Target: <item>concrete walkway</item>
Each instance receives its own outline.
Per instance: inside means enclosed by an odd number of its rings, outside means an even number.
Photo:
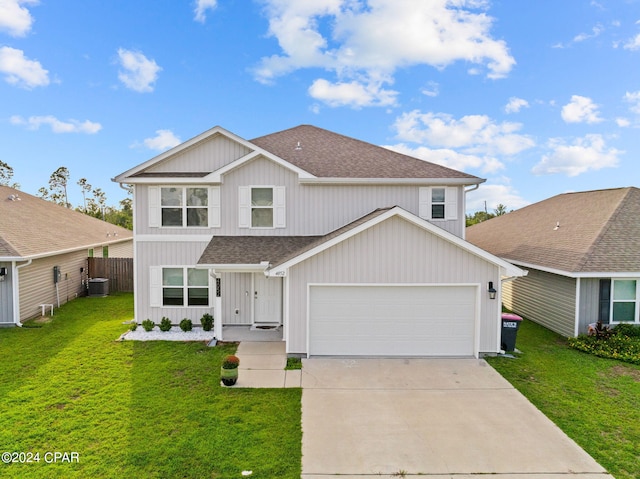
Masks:
[[[238,388],[286,388],[301,387],[301,370],[284,370],[286,363],[285,343],[281,341],[265,341],[259,342],[243,341],[239,344],[236,354],[240,360],[238,380],[233,387]]]

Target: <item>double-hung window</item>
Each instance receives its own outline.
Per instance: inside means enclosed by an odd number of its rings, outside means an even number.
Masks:
[[[285,187],[281,186],[244,186],[239,188],[239,228],[284,228],[286,223],[285,200]]]
[[[208,189],[205,187],[160,187],[161,226],[166,227],[208,227]]]
[[[459,190],[457,187],[435,186],[419,187],[419,216],[424,219],[429,220],[458,220],[458,194]]]
[[[612,282],[611,307],[611,322],[617,323],[620,322],[639,322],[638,302],[638,280],[632,279],[614,279]]]
[[[162,269],[162,306],[209,306],[209,288],[208,271],[205,269],[200,269],[180,267],[166,267]]]
[[[256,188],[251,188],[251,227],[257,228],[260,227],[272,228],[274,224],[273,220],[274,216],[273,188],[254,187]]]

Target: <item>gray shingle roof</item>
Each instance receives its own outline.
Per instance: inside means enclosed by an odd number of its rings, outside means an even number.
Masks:
[[[391,150],[310,125],[302,125],[296,127],[250,140],[255,145],[318,177],[333,178],[435,178],[442,179],[449,178],[470,179],[476,184],[480,178],[462,172],[395,152]]]
[[[119,242],[133,237],[132,232],[128,230],[22,192],[5,186],[0,186],[0,257],[24,257],[39,256],[54,252],[94,247],[100,245]],[[16,195],[21,199],[14,201],[8,198],[12,195]]]
[[[466,239],[481,248],[505,259],[573,273],[604,272],[640,272],[640,189],[633,187],[562,194],[504,215],[467,228]]]
[[[265,261],[271,263],[272,267],[279,265],[336,237],[372,219],[390,209],[386,208],[376,210],[354,221],[323,236],[214,236],[205,249],[197,264],[204,265],[223,265],[259,264]]]

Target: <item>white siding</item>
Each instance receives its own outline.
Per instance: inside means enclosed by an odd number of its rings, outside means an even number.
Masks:
[[[173,158],[151,167],[146,171],[155,173],[164,172],[212,172],[248,154],[250,150],[242,145],[221,135],[215,135],[196,144],[172,157]]]
[[[499,282],[500,274],[498,267],[400,218],[394,217],[359,234],[291,268],[289,272],[289,334],[288,353],[306,353],[307,283],[362,283],[479,284],[482,291],[486,291],[488,281]],[[497,352],[499,348],[498,342],[500,301],[489,300],[487,294],[481,294],[480,311],[480,352]]]
[[[13,289],[12,285],[13,281],[12,267],[12,263],[4,263],[0,262],[0,267],[6,268],[7,274],[1,282],[0,280],[0,325],[5,323],[12,324],[14,323],[13,318]]]
[[[209,313],[216,317],[214,313],[215,289],[215,281],[211,281],[210,307],[154,307],[150,306],[158,300],[152,301],[151,294],[151,275],[152,267],[173,266],[195,266],[208,242],[195,241],[191,242],[150,242],[138,241],[136,245],[136,285],[135,302],[136,306],[135,319],[139,323],[145,319],[150,319],[158,323],[164,315],[173,321],[176,325],[183,318],[191,319],[194,324],[200,324],[200,319],[204,313]]]
[[[124,242],[108,245],[110,258],[133,258],[133,240],[129,240]]]
[[[575,309],[576,280],[562,276],[533,269],[527,268],[529,272],[527,276],[504,283],[503,288],[503,300],[505,307],[566,337],[574,337]]]
[[[251,306],[252,284],[252,273],[223,273],[221,279],[222,309],[223,309],[221,317],[222,324],[228,325],[243,324],[252,324]]]
[[[580,281],[580,292],[579,315],[579,334],[587,333],[588,328],[588,324],[597,322],[599,315],[599,299],[600,289],[599,291],[600,278],[582,278]]]

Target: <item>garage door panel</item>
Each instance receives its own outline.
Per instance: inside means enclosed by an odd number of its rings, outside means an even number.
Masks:
[[[476,290],[473,286],[344,286],[314,286],[310,288],[309,347],[311,355],[414,356],[469,356],[474,354]]]

